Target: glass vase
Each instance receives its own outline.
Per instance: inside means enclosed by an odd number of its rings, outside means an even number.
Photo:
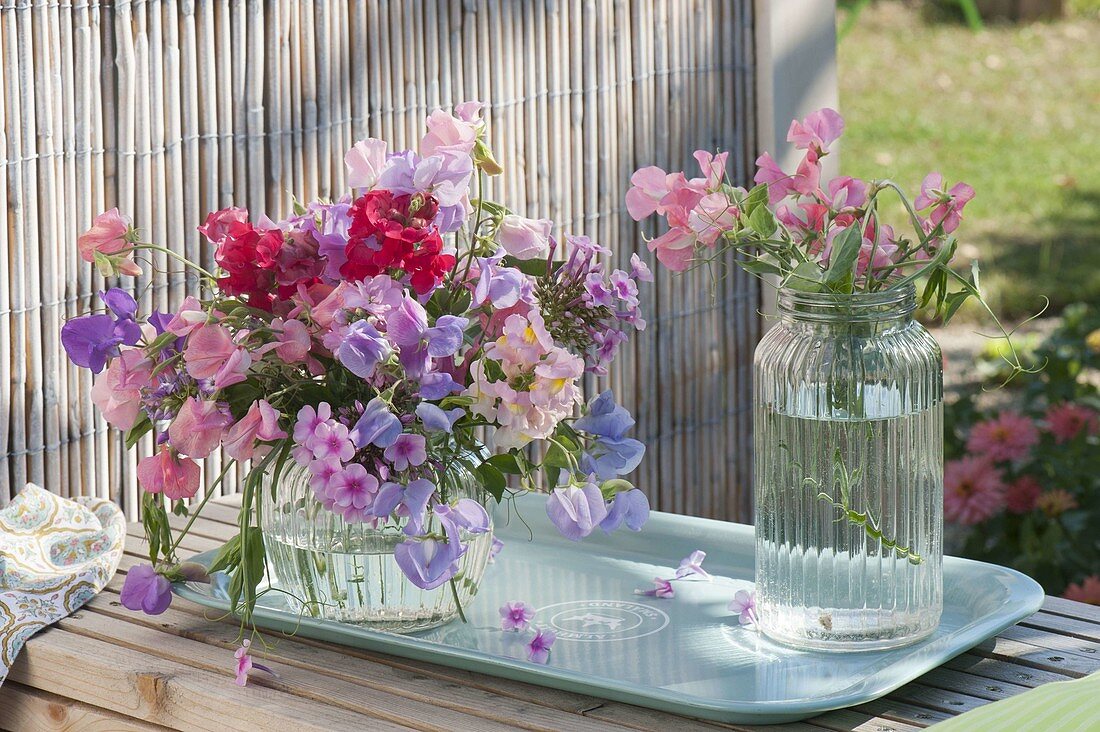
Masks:
[[[420,589],[405,576],[394,558],[394,548],[408,537],[402,532],[408,518],[391,518],[375,527],[365,523],[349,523],[319,503],[311,489],[309,472],[290,461],[274,484],[269,474],[265,485],[261,523],[273,584],[287,593],[291,606],[305,615],[404,634],[439,626],[452,621],[475,596],[488,563],[494,532],[473,535],[462,529],[461,540],[467,547],[454,578],[431,590]],[[489,497],[475,477],[456,461],[455,466],[437,478],[441,500],[448,503],[460,498],[472,498],[488,508]],[[443,534],[438,520],[429,507],[424,532]]]
[[[821,650],[871,650],[907,645],[931,634],[942,613],[942,502],[943,486],[942,361],[938,344],[914,318],[915,292],[912,286],[882,292],[845,295],[779,291],[779,322],[766,333],[756,349],[754,371],[756,579],[758,626],[768,637],[786,644]]]

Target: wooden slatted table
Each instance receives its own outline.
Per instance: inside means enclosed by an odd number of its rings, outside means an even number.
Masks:
[[[0,692],[0,730],[149,730],[153,729],[242,730],[594,730],[693,730],[750,729],[820,732],[824,730],[914,730],[1045,683],[1081,677],[1100,669],[1100,608],[1049,597],[1041,612],[880,700],[823,715],[803,723],[753,728],[700,721],[605,700],[299,638],[279,640],[263,661],[278,669],[278,678],[255,674],[245,689],[233,685],[237,626],[177,597],[166,614],[151,617],[124,609],[117,600],[125,572],[145,556],[141,526],[132,525],[120,571],[104,592],[71,617],[38,634],[27,643]],[[236,509],[211,503],[182,547],[190,553],[211,550],[235,532]]]

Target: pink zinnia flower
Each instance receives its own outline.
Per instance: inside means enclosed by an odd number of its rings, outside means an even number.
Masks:
[[[972,456],[946,462],[944,472],[944,518],[952,522],[967,525],[977,524],[993,516],[1003,505],[1005,487],[1000,473],[987,457],[975,457]]]
[[[1032,420],[1013,411],[1003,411],[997,418],[978,423],[971,430],[966,445],[969,452],[986,457],[994,461],[1019,461],[1027,457],[1031,449],[1039,440],[1039,431]]]
[[[1064,403],[1050,407],[1047,411],[1045,416],[1050,432],[1054,435],[1056,443],[1060,444],[1071,441],[1084,431],[1091,435],[1095,435],[1100,429],[1100,421],[1096,412],[1088,407],[1071,403]]]
[[[524,631],[529,627],[530,621],[534,618],[536,611],[524,602],[520,601],[505,603],[499,610],[501,618],[501,628],[505,631]]]
[[[552,631],[544,629],[537,629],[534,638],[527,644],[528,654],[528,660],[535,663],[544,664],[548,662],[551,648],[556,639],[556,634]]]
[[[1094,605],[1100,605],[1100,576],[1096,575],[1092,575],[1085,578],[1080,584],[1074,583],[1068,585],[1062,595],[1066,599]]]
[[[1016,514],[1025,514],[1035,509],[1038,498],[1042,492],[1042,487],[1035,477],[1028,475],[1024,475],[1019,478],[1008,487],[1005,497],[1006,508],[1010,512]]]

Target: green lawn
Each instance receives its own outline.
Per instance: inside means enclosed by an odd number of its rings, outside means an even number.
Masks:
[[[924,173],[938,169],[952,182],[962,179],[978,191],[959,232],[965,259],[980,257],[991,302],[1003,317],[1014,319],[1037,311],[1045,294],[1056,308],[1080,299],[1100,304],[1100,18],[1090,11],[1060,22],[1023,25],[988,25],[979,33],[951,20],[933,20],[915,4],[881,0],[866,8],[839,45],[840,105],[848,125],[841,149],[842,170],[865,179],[889,177],[915,191]]]

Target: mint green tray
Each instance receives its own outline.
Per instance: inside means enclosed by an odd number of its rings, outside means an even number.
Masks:
[[[517,506],[533,533],[519,520],[497,516],[497,533],[506,546],[488,572],[478,596],[466,609],[469,625],[457,621],[411,637],[299,616],[289,611],[281,593],[265,593],[255,614],[257,625],[304,636],[706,719],[739,723],[776,723],[794,721],[875,699],[907,683],[1038,610],[1045,594],[1037,583],[1018,572],[985,563],[949,557],[944,560],[945,608],[940,626],[931,638],[909,647],[887,651],[838,654],[804,652],[781,646],[738,624],[726,606],[736,590],[752,587],[754,543],[752,526],[654,512],[643,532],[595,535],[578,544],[560,538],[545,516],[543,496],[524,496]],[[523,637],[499,631],[499,606],[520,599],[537,608],[536,624],[553,628],[558,638],[547,666],[526,662]],[[634,589],[649,589],[654,576],[670,577],[681,559],[697,548],[707,552],[705,567],[716,576],[713,582],[683,581],[675,583],[676,598],[666,600],[635,596]],[[204,584],[178,584],[174,589],[181,597],[218,610],[227,610],[226,597]],[[209,564],[213,551],[195,558]]]

